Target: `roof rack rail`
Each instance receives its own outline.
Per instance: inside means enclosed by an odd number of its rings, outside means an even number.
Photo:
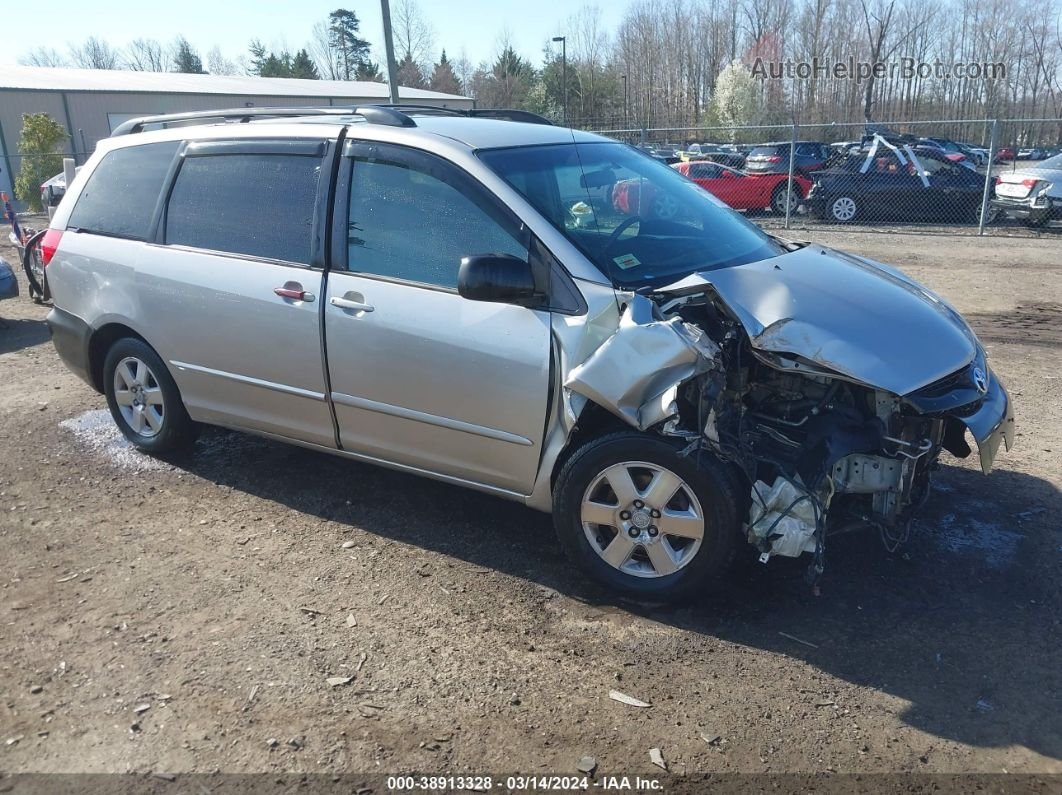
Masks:
[[[551,121],[545,117],[529,111],[516,109],[462,109],[428,105],[399,103],[375,106],[395,109],[395,110],[426,115],[449,115],[473,118],[489,118],[553,126]]]
[[[266,107],[258,108],[236,108],[165,114],[135,118],[122,123],[111,133],[113,137],[143,132],[146,126],[158,124],[164,127],[189,125],[214,121],[245,123],[258,119],[271,119],[337,115],[360,115],[366,122],[391,126],[414,127],[415,123],[410,117],[394,108],[380,105],[362,105],[357,107],[345,106]]]
[[[465,112],[470,117],[497,119],[553,126],[553,122],[543,116],[529,111],[517,109],[472,109]]]
[[[368,123],[399,127],[415,127],[416,123],[409,113],[424,115],[449,115],[473,118],[490,118],[538,124],[553,125],[546,117],[528,111],[513,109],[459,109],[428,105],[406,104],[369,104],[352,107],[338,106],[273,107],[220,109],[147,116],[131,119],[119,125],[110,135],[114,137],[143,132],[148,125],[158,125],[162,127],[191,125],[215,121],[245,123],[259,119],[293,118],[310,116],[353,115],[361,116]]]

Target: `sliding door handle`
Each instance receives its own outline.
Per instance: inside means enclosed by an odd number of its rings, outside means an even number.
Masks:
[[[374,312],[374,306],[364,303],[340,297],[333,297],[329,300],[331,305],[344,309],[360,312]]]

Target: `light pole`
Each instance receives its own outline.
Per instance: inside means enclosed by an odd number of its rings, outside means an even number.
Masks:
[[[623,109],[624,129],[628,128],[629,124],[628,117],[628,78],[627,74],[622,74],[623,88]]]
[[[562,45],[562,72],[563,94],[563,122],[567,127],[567,95],[568,91],[566,57],[566,36],[557,36],[552,39],[553,42],[560,42]]]
[[[389,88],[389,96],[391,104],[398,104],[400,100],[396,61],[395,61],[389,4],[389,0],[381,0],[381,7]]]

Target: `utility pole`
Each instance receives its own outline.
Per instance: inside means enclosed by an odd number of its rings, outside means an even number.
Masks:
[[[397,72],[397,65],[395,60],[389,4],[389,0],[381,0],[381,7],[383,23],[390,100],[391,104],[399,104],[399,90]]]
[[[568,101],[568,87],[566,57],[566,36],[553,37],[552,41],[562,43],[562,73],[563,95],[563,122],[566,127],[568,123],[567,109]]]

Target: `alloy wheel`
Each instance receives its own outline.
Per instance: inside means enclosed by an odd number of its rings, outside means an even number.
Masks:
[[[705,530],[704,513],[691,487],[680,477],[668,469],[656,464],[630,460],[610,466],[593,479],[583,495],[580,511],[582,528],[591,547],[606,563],[623,573],[642,578],[658,578],[673,574],[692,562],[702,544]]]
[[[788,204],[790,215],[795,214],[798,208],[800,200],[800,196],[797,188],[794,184],[791,190],[787,189],[787,186],[783,184],[777,189],[775,194],[772,208],[776,214],[783,215],[786,213],[786,205]]]
[[[830,207],[831,214],[834,219],[841,222],[846,222],[852,220],[856,213],[856,204],[854,200],[846,196],[835,199],[832,203]]]
[[[130,429],[139,436],[152,439],[162,431],[165,420],[165,405],[161,387],[155,375],[146,363],[135,357],[126,357],[118,362],[113,374],[114,397],[123,418]]]

